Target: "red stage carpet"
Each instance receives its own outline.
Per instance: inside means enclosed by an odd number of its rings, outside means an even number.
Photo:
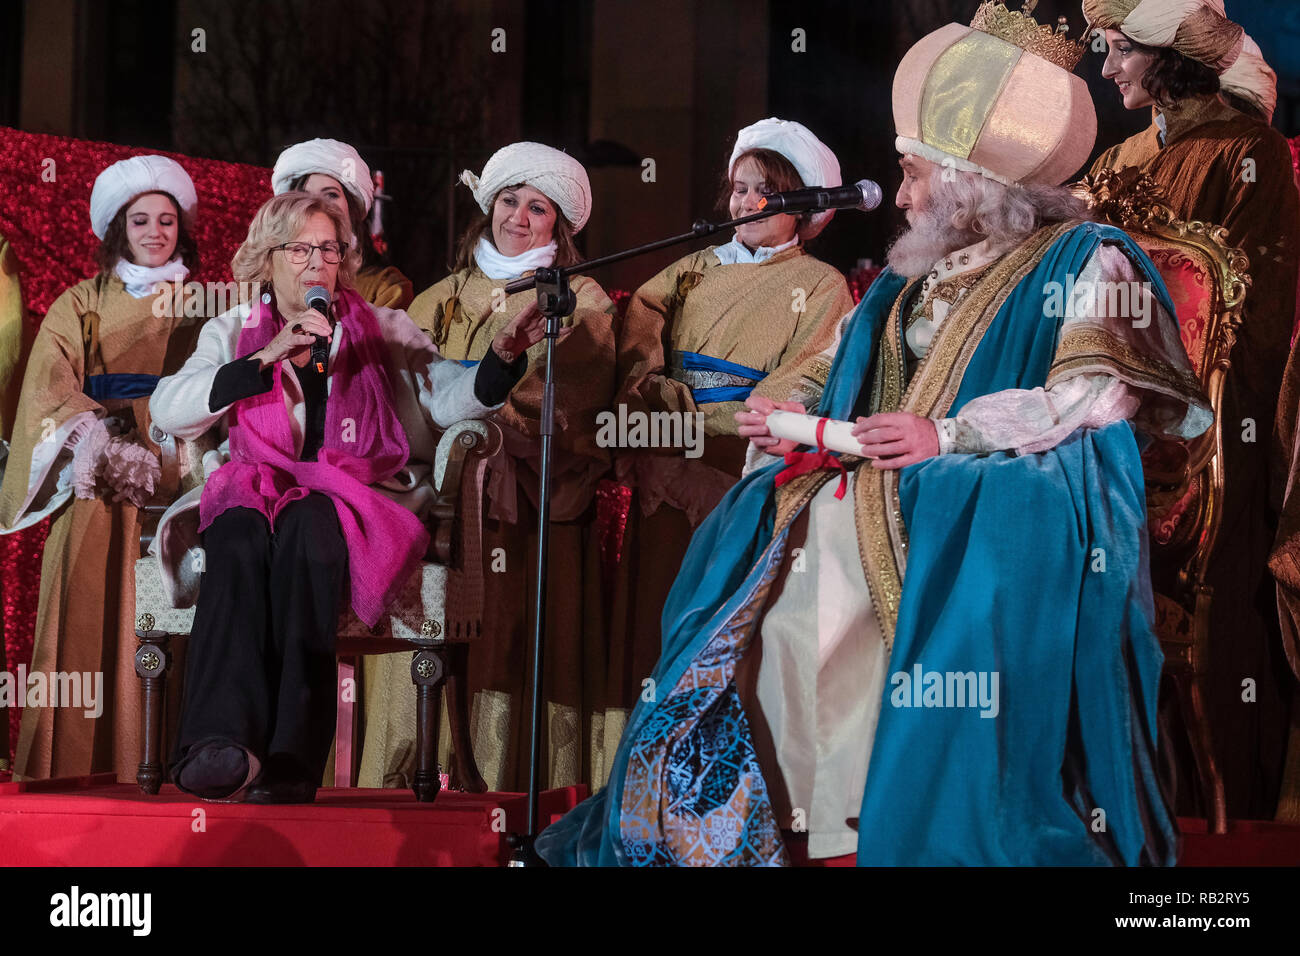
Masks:
[[[0,865],[153,866],[500,866],[508,861],[507,832],[524,826],[526,807],[522,794],[442,792],[432,804],[418,804],[410,791],[363,789],[322,789],[315,804],[275,806],[202,803],[166,785],[156,797],[144,797],[134,784],[117,784],[110,774],[75,781],[0,783]],[[541,809],[544,822],[568,810],[587,795],[584,787],[543,792]]]
[[[0,784],[0,865],[151,866],[499,866],[508,861],[507,832],[524,824],[525,800],[522,794],[442,792],[431,806],[417,803],[409,791],[329,788],[320,790],[315,804],[279,806],[201,803],[166,785],[156,797],[143,797],[134,784],[118,784],[107,774],[83,779]],[[1184,840],[1181,866],[1300,866],[1300,827],[1260,821],[1234,821],[1225,837],[1207,835],[1204,820],[1180,819]],[[546,791],[542,798],[542,819],[548,821],[566,811],[586,796],[586,787]],[[812,865],[853,865],[851,856]],[[796,865],[809,865],[805,855],[793,848]]]

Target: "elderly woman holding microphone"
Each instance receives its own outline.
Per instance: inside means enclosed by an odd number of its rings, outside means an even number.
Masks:
[[[197,504],[205,565],[187,662],[186,693],[172,778],[182,790],[207,799],[239,799],[264,803],[311,802],[321,777],[335,726],[334,648],[337,619],[344,600],[371,626],[422,560],[429,538],[416,512],[431,497],[416,479],[434,455],[432,427],[489,414],[505,398],[518,375],[517,356],[540,338],[544,327],[537,309],[525,310],[499,331],[476,370],[443,359],[405,313],[367,304],[352,287],[359,258],[350,221],[333,204],[296,190],[271,199],[261,208],[232,264],[236,279],[263,283],[261,298],[207,322],[194,353],[177,374],[160,382],[150,405],[157,427],[181,438],[194,439],[216,426],[228,434],[231,460],[210,473]],[[304,304],[322,293],[328,294],[323,312]]]

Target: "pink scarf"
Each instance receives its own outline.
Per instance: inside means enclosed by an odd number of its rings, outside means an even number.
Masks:
[[[236,402],[229,414],[230,461],[215,471],[206,482],[200,501],[200,532],[229,507],[251,507],[264,515],[273,529],[281,508],[316,491],[332,498],[348,550],[352,609],[371,628],[420,563],[429,542],[427,530],[412,513],[369,487],[388,478],[408,462],[409,446],[394,406],[393,389],[384,364],[385,351],[375,314],[355,291],[340,288],[336,295],[338,350],[329,370],[331,385],[326,406],[325,437],[316,462],[298,460],[282,378],[290,372],[277,363],[270,392]],[[241,358],[262,349],[282,327],[283,319],[268,306],[259,302],[240,333],[236,354]]]

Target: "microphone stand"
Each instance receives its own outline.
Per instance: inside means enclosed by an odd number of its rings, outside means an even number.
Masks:
[[[504,287],[507,295],[531,288],[536,289],[538,305],[546,321],[544,336],[546,343],[543,390],[540,414],[540,478],[538,509],[538,548],[536,564],[531,672],[530,751],[526,823],[524,834],[512,832],[506,837],[513,854],[508,865],[514,867],[545,866],[533,848],[537,832],[540,790],[539,778],[543,659],[547,597],[548,554],[554,426],[554,350],[562,319],[576,311],[576,298],[569,285],[569,278],[592,269],[707,236],[746,223],[767,218],[782,212],[777,209],[766,209],[752,215],[715,224],[698,219],[688,232],[566,267],[538,269],[530,276],[512,281]]]

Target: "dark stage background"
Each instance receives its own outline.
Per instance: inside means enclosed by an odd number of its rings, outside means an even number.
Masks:
[[[922,35],[951,20],[969,21],[977,0],[912,0],[908,3],[738,0],[623,2],[619,0],[444,0],[440,2],[309,0],[32,0],[0,4],[0,125],[269,166],[283,146],[317,135],[351,141],[387,179],[385,222],[393,259],[422,289],[446,274],[455,235],[475,210],[467,189],[453,186],[462,167],[478,169],[495,148],[518,139],[534,139],[569,150],[589,165],[595,194],[592,222],[580,238],[591,256],[687,228],[694,218],[713,214],[730,142],[739,127],[771,114],[804,122],[837,152],[847,179],[877,179],[891,198],[897,183],[890,103],[892,73],[903,52]],[[1300,120],[1300,5],[1288,0],[1228,0],[1228,13],[1247,25],[1282,78],[1277,126],[1291,136]],[[901,219],[892,207],[870,215],[842,213],[814,245],[814,252],[846,271],[861,257],[878,260]],[[1080,68],[1095,92],[1100,122],[1097,151],[1146,126],[1148,114],[1123,110],[1111,84],[1099,78],[1101,54],[1089,53]],[[608,288],[632,288],[678,254],[667,252],[599,275]],[[1034,15],[1046,24],[1064,12],[1076,36],[1084,28],[1078,0],[1043,0]],[[642,161],[655,159],[655,182],[642,181]],[[793,50],[795,30],[803,30],[804,50]]]

